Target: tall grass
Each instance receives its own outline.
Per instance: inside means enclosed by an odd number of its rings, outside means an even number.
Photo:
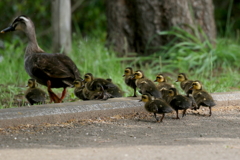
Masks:
[[[76,64],[82,76],[86,73],[90,72],[96,77],[107,78],[111,78],[113,82],[120,86],[121,89],[125,92],[125,96],[129,96],[133,94],[133,90],[126,86],[122,77],[125,67],[131,66],[135,69],[139,69],[143,70],[148,78],[154,80],[157,73],[167,73],[169,76],[169,81],[175,84],[175,86],[180,86],[175,81],[179,72],[187,73],[189,79],[197,79],[203,82],[205,88],[211,92],[222,92],[235,90],[239,90],[240,86],[239,81],[239,68],[238,61],[240,58],[240,47],[236,40],[232,39],[218,38],[215,46],[212,46],[210,42],[205,38],[205,40],[202,39],[203,35],[201,29],[195,30],[193,35],[186,32],[178,28],[174,28],[174,30],[158,33],[161,35],[173,35],[176,37],[174,43],[164,46],[161,51],[149,56],[141,57],[138,56],[133,58],[129,57],[117,57],[116,53],[105,48],[105,42],[99,39],[74,37],[72,52],[69,56]],[[23,66],[25,44],[21,43],[20,39],[15,39],[11,42],[5,42],[5,48],[0,54],[2,58],[0,62],[1,71],[0,74],[0,90],[2,94],[0,96],[0,108],[17,107],[16,101],[22,97],[23,97],[23,93],[26,88],[24,87],[29,77],[25,71]],[[69,88],[65,102],[68,101],[77,100],[73,93],[73,89]],[[60,94],[62,90],[56,88],[56,92]],[[40,86],[41,87],[46,90],[46,87]]]

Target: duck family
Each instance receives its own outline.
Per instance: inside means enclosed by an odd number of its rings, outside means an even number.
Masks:
[[[66,55],[58,53],[47,53],[39,47],[36,36],[34,24],[29,17],[22,15],[14,19],[14,20],[10,26],[2,30],[1,33],[4,33],[12,31],[20,31],[24,32],[28,39],[28,43],[25,50],[24,61],[24,67],[30,78],[28,81],[28,88],[25,93],[25,97],[31,105],[45,103],[47,94],[41,89],[37,87],[37,83],[47,87],[47,91],[49,96],[50,102],[59,103],[63,102],[67,91],[67,87],[74,87],[74,92],[75,96],[82,100],[96,100],[94,99],[106,100],[110,98],[122,97],[124,93],[123,92],[118,85],[114,84],[114,80],[107,78],[97,78],[91,73],[87,73],[82,77],[75,63]],[[211,108],[216,105],[211,95],[207,91],[203,89],[203,84],[197,80],[188,80],[186,73],[179,73],[176,82],[180,82],[180,86],[186,95],[177,94],[178,92],[174,85],[168,82],[166,76],[161,73],[157,75],[155,80],[151,80],[145,76],[143,70],[138,70],[134,71],[132,67],[126,67],[124,71],[123,80],[127,86],[133,89],[133,97],[137,97],[137,88],[141,97],[141,101],[145,103],[144,106],[147,111],[154,114],[154,116],[157,122],[162,122],[163,119],[166,113],[176,112],[176,119],[179,119],[178,112],[179,110],[183,110],[182,117],[186,116],[186,109],[192,109],[197,110],[201,106],[209,108],[209,116],[211,116],[212,112]],[[61,96],[56,95],[51,88],[63,88]],[[157,114],[162,114],[161,119],[157,118]]]
[[[75,80],[81,79],[79,71],[76,66],[74,62],[67,56],[63,54],[58,53],[54,53],[50,54],[45,52],[44,50],[39,47],[36,37],[35,28],[33,23],[31,19],[27,16],[21,15],[14,19],[14,20],[10,26],[2,30],[1,33],[13,31],[20,31],[24,32],[28,39],[28,43],[25,50],[24,61],[24,66],[26,71],[31,78],[36,80],[36,82],[42,85],[47,86],[47,90],[51,101],[58,103],[62,102],[66,94],[66,88],[73,86],[74,79]],[[63,88],[61,97],[58,97],[52,90],[52,88]]]

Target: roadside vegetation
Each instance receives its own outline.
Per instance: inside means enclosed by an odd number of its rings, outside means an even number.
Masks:
[[[77,65],[80,72],[83,75],[88,72],[93,73],[96,77],[111,78],[113,82],[119,85],[125,93],[125,97],[132,95],[132,89],[126,86],[122,77],[125,67],[132,66],[135,70],[140,69],[144,71],[147,77],[154,80],[157,73],[164,73],[168,75],[169,81],[179,88],[179,83],[175,82],[177,78],[178,73],[183,72],[187,74],[189,79],[200,80],[204,84],[204,88],[212,93],[217,92],[226,92],[239,90],[240,86],[239,76],[239,66],[238,61],[240,58],[240,48],[238,40],[233,38],[218,38],[214,46],[206,40],[202,41],[199,37],[187,33],[177,28],[176,28],[171,31],[158,33],[162,35],[176,35],[177,39],[175,39],[178,43],[166,45],[163,49],[163,51],[146,57],[133,57],[134,53],[130,53],[123,57],[117,57],[115,53],[105,48],[103,40],[92,38],[79,38],[75,35],[74,37],[72,53],[69,55]],[[0,91],[0,108],[18,107],[19,106],[27,105],[27,102],[24,97],[24,92],[27,88],[25,87],[29,77],[24,69],[24,50],[26,43],[23,43],[18,37],[9,42],[5,42],[5,49],[1,51],[0,66],[1,70],[0,75],[0,80],[1,84]],[[77,100],[73,93],[73,88],[68,88],[68,95],[64,102]],[[57,93],[61,94],[62,89],[55,89]],[[46,90],[46,87],[38,85],[42,88]],[[180,89],[178,90],[182,93]]]
[[[204,84],[204,88],[212,93],[217,92],[223,92],[236,91],[240,89],[240,76],[239,72],[240,66],[238,61],[240,57],[239,32],[235,29],[239,27],[239,23],[232,23],[231,18],[232,7],[234,7],[232,0],[228,8],[221,10],[217,8],[215,15],[218,31],[218,37],[213,45],[208,40],[200,28],[194,30],[192,35],[178,28],[173,28],[173,30],[162,32],[157,35],[170,36],[174,35],[176,37],[173,42],[161,48],[161,52],[156,53],[150,56],[140,57],[133,53],[128,53],[122,57],[117,57],[117,53],[105,48],[106,27],[105,23],[106,19],[104,12],[104,3],[101,1],[84,1],[83,5],[73,15],[73,40],[72,51],[69,55],[76,64],[82,75],[86,73],[90,72],[96,77],[111,78],[113,82],[119,85],[125,93],[125,97],[133,94],[133,90],[126,86],[122,77],[124,69],[129,66],[134,68],[143,70],[148,78],[154,80],[157,73],[164,73],[168,76],[169,82],[172,82],[179,90],[182,93],[179,87],[179,83],[175,82],[177,78],[178,73],[182,72],[186,73],[189,79],[195,80],[199,80]],[[18,33],[9,33],[4,36],[4,49],[0,49],[0,66],[1,70],[0,75],[0,108],[5,108],[18,107],[27,105],[27,101],[24,97],[24,92],[26,89],[27,80],[30,78],[24,70],[24,49],[26,46],[26,39],[20,38],[22,35]],[[38,40],[41,47],[47,52],[51,53],[51,37],[43,31],[50,29],[45,27],[50,25],[50,18],[46,18],[50,6],[49,2],[38,1],[33,3],[36,6],[38,13],[35,17],[44,21],[36,21],[36,28],[38,35]],[[8,14],[0,25],[2,30],[9,21],[15,16],[16,11],[31,15],[36,12],[36,9],[31,7],[33,2],[32,0],[22,3],[16,3],[10,7],[3,7],[3,14],[7,9]],[[73,88],[68,88],[68,93],[65,102],[69,102],[78,100],[73,93]],[[61,94],[62,89],[54,89],[57,93]],[[46,90],[46,87],[39,85],[40,88]],[[12,4],[10,3],[0,3],[0,5]],[[236,22],[239,18],[235,16]],[[25,8],[29,8],[26,13]]]

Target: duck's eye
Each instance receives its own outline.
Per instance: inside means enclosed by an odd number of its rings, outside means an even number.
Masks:
[[[128,71],[125,71],[125,73],[128,73]]]

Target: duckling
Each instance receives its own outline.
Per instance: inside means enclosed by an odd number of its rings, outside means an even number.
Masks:
[[[163,74],[159,74],[156,76],[156,80],[155,78],[154,82],[158,82],[157,87],[161,93],[163,98],[164,99],[166,100],[169,94],[168,95],[168,90],[171,88],[175,88],[173,84],[168,83],[167,80]]]
[[[66,94],[66,88],[73,86],[73,81],[80,78],[80,74],[74,62],[67,56],[63,54],[57,53],[51,54],[47,53],[39,47],[36,37],[35,28],[33,23],[31,19],[27,16],[21,15],[14,19],[14,20],[10,26],[2,30],[1,33],[18,30],[24,32],[28,38],[28,44],[25,51],[24,62],[25,69],[29,76],[34,79],[40,84],[47,86],[50,98],[50,102],[53,101],[56,103],[61,103],[64,98]],[[62,94],[60,98],[53,92],[51,88],[63,88]]]
[[[79,99],[86,100],[90,100],[85,96],[84,92],[84,88],[83,81],[81,80],[75,80],[74,83],[74,88],[75,86],[74,92],[75,96],[79,98]]]
[[[197,81],[193,81],[192,86],[188,89],[192,90],[192,93],[194,98],[196,102],[198,107],[194,109],[198,109],[201,107],[199,106],[209,107],[209,116],[213,115],[212,114],[211,108],[216,105],[216,104],[213,99],[211,95],[206,91],[202,89],[202,85],[200,81],[196,80]]]
[[[163,122],[162,121],[165,115],[165,113],[169,113],[174,111],[173,110],[169,104],[165,101],[162,99],[158,99],[152,100],[152,99],[151,95],[147,93],[142,95],[142,99],[139,101],[141,101],[145,102],[145,106],[144,104],[145,109],[149,112],[154,113],[154,117],[155,117],[157,122]],[[156,116],[157,112],[158,114],[162,114],[162,119],[161,117],[160,121],[159,120]]]
[[[140,93],[143,94],[144,94],[148,93],[156,98],[162,98],[162,94],[161,93],[157,88],[153,81],[152,81],[149,79],[145,78],[143,71],[139,70],[137,70],[134,74],[132,78],[135,79],[135,83],[138,88],[140,89]]]
[[[29,79],[28,82],[27,87],[29,87],[25,92],[25,97],[31,105],[38,104],[44,104],[46,99],[46,93],[42,90],[39,88],[37,88],[37,84],[35,80],[33,79]]]
[[[118,97],[122,97],[122,92],[119,87],[108,80],[100,78],[94,78],[92,74],[90,73],[86,73],[84,77],[85,87],[90,91],[101,91],[102,95],[98,97],[98,99],[102,99]]]
[[[112,82],[112,79],[110,78],[105,79],[110,82]]]
[[[183,110],[182,116],[183,118],[186,114],[186,110],[190,108],[194,105],[195,107],[196,103],[192,97],[185,96],[181,95],[178,94],[176,88],[171,88],[167,91],[169,91],[169,98],[168,102],[172,108],[176,111],[176,119],[179,119],[178,112],[178,110]]]
[[[97,91],[90,91],[83,85],[83,81],[79,80],[75,80],[74,83],[74,88],[75,86],[74,92],[75,96],[82,100],[92,100],[96,99],[100,96],[101,96],[102,93],[101,92],[96,90]],[[111,97],[111,95],[107,93],[104,94],[102,99],[105,100],[103,99],[107,99]]]
[[[180,85],[180,86],[184,91],[187,95],[187,96],[192,93],[192,91],[188,89],[192,86],[192,84],[193,80],[188,80],[188,79],[185,73],[179,73],[178,77],[176,82],[181,82]]]
[[[134,89],[134,93],[133,97],[137,97],[136,93],[136,89],[137,87],[135,83],[135,79],[132,79],[133,73],[133,69],[131,67],[127,67],[124,72],[123,78],[124,77],[125,77],[124,80],[125,80],[125,84],[130,87]]]

